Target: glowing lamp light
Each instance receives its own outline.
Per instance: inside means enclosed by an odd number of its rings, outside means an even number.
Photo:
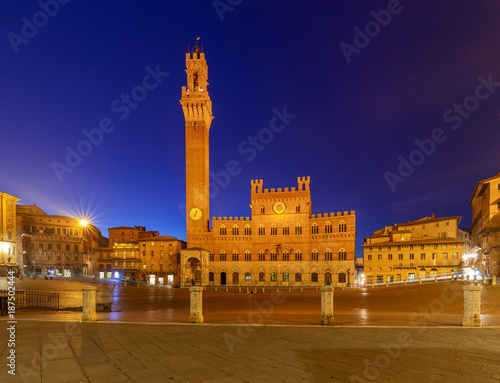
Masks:
[[[81,221],[79,222],[82,227],[86,227],[87,226],[89,222],[87,220],[81,219],[83,220],[79,220]]]

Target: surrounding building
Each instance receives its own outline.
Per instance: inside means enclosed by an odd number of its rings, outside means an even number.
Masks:
[[[90,275],[94,274],[93,263],[94,250],[104,243],[100,230],[86,221],[79,218],[69,217],[58,215],[49,215],[35,205],[17,205],[17,230],[18,242],[22,250],[22,270],[27,273],[37,273],[69,276],[74,275]]]
[[[109,243],[111,247],[115,242],[136,242],[143,238],[147,238],[156,236],[160,235],[158,231],[146,231],[146,228],[141,226],[128,227],[126,226],[121,226],[108,229],[109,237]]]
[[[22,260],[18,259],[19,251],[17,244],[16,219],[16,202],[21,199],[4,192],[0,191],[0,276],[7,276],[8,270],[12,269],[18,273]]]
[[[439,276],[447,276],[461,271],[463,241],[458,238],[458,227],[461,217],[437,217],[433,214],[432,216],[423,218],[416,221],[388,226],[374,232],[373,236],[364,239],[363,251],[365,283],[375,282],[380,283]]]
[[[204,54],[198,45],[186,55],[187,86],[182,88],[181,102],[185,119],[186,149],[186,211],[188,248],[181,251],[181,284],[260,284],[264,285],[323,284],[346,284],[354,282],[355,263],[355,243],[356,235],[354,211],[323,214],[312,214],[309,177],[298,177],[297,187],[270,189],[263,189],[263,180],[251,180],[251,217],[214,217],[210,220],[209,200],[210,196],[209,169],[209,132],[212,120],[212,106],[207,87],[208,70]],[[232,173],[236,164],[228,163],[227,172]],[[273,124],[281,124],[277,117]]]
[[[471,240],[472,252],[476,252],[478,259],[478,265],[481,271],[497,276],[500,276],[500,172],[495,176],[478,182],[474,190],[469,204],[472,208],[472,229]]]
[[[156,236],[154,237],[146,238],[139,241],[141,268],[140,273],[142,281],[152,284],[174,284],[178,285],[180,282],[180,258],[181,250],[186,247],[186,242],[180,240],[176,238],[168,236]]]
[[[463,267],[469,267],[473,268],[477,267],[477,254],[471,251],[471,228],[459,228],[457,232],[457,239],[464,241],[462,249],[462,263]]]

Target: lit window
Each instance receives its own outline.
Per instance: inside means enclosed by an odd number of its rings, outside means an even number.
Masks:
[[[247,272],[246,274],[245,272],[245,281],[247,282],[251,282],[251,273]]]
[[[289,273],[285,272],[284,274],[283,272],[283,282],[289,282]]]
[[[271,281],[273,282],[277,282],[277,274],[276,272],[272,272],[271,275]]]
[[[259,280],[260,282],[264,282],[265,280],[265,274],[264,272],[260,272],[259,275]]]

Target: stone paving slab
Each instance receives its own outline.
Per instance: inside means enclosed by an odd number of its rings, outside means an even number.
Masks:
[[[439,382],[472,382],[500,383],[500,327],[469,328],[459,327],[372,327],[312,326],[252,326],[153,324],[95,323],[18,320],[16,331],[17,376],[8,375],[6,363],[0,364],[0,382],[26,382],[30,383],[75,382],[107,383],[120,382],[281,382]],[[8,355],[6,321],[0,321],[0,357],[4,362]]]

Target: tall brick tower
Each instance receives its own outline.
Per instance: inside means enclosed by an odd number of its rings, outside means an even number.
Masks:
[[[207,87],[208,69],[204,54],[198,43],[186,56],[187,87],[182,87],[182,98],[180,102],[183,109],[185,120],[186,162],[186,208],[187,230],[187,243],[192,242],[192,238],[198,234],[208,233],[209,225],[209,132],[212,119],[212,106]]]

